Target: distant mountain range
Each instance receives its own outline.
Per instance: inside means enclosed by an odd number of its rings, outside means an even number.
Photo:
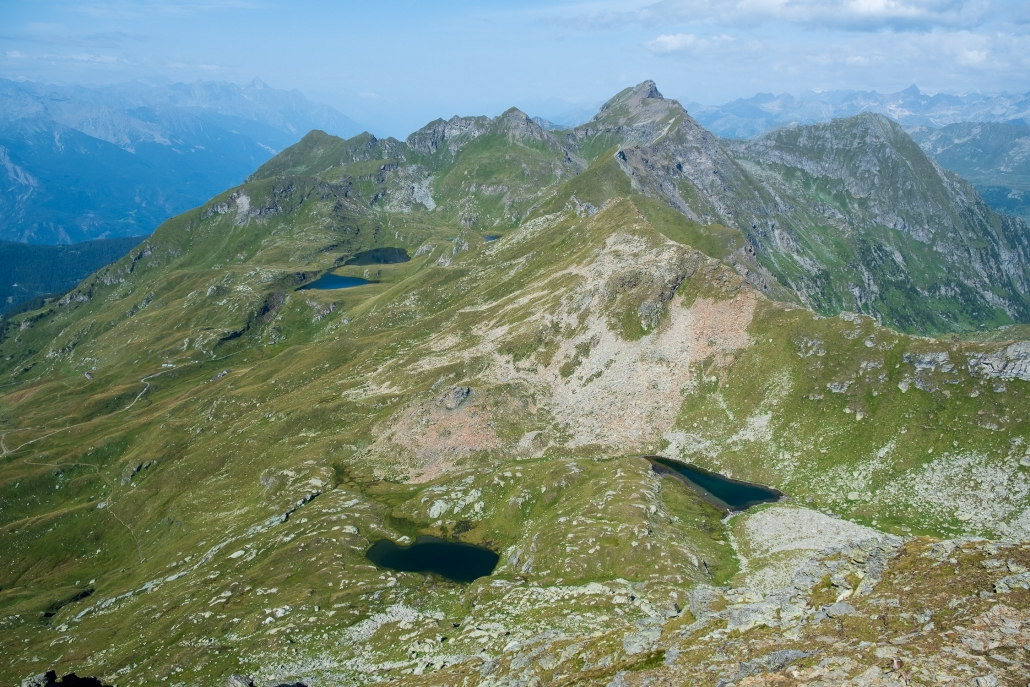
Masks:
[[[250,171],[315,128],[350,137],[363,127],[333,108],[307,100],[300,92],[274,89],[257,80],[243,86],[224,82],[164,83],[139,81],[113,86],[92,88],[0,80],[0,239],[41,244],[72,243],[91,239],[146,235],[167,218],[203,203],[207,198],[243,180]]]
[[[938,128],[960,122],[996,122],[1026,126],[1030,121],[1030,92],[1022,94],[980,94],[952,95],[939,93],[931,96],[922,92],[914,85],[897,93],[883,94],[872,91],[809,91],[800,95],[761,93],[746,99],[738,99],[724,105],[712,106],[690,103],[688,109],[698,122],[717,135],[727,138],[750,138],[770,130],[790,125],[818,123],[869,112],[883,114],[906,126],[926,126]]]

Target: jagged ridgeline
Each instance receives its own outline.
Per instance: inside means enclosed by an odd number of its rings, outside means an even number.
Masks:
[[[590,123],[568,131],[544,131],[521,112],[434,122],[402,142],[363,135],[345,141],[315,131],[261,167],[246,183],[162,225],[148,241],[44,309],[12,316],[0,336],[0,675],[10,684],[47,670],[96,676],[111,684],[217,684],[244,672],[261,684],[464,683],[631,684],[656,677],[673,683],[744,679],[796,664],[807,678],[850,679],[896,656],[953,671],[963,632],[1025,631],[1029,556],[1025,547],[966,541],[933,544],[931,537],[1030,538],[1030,345],[1011,339],[1020,327],[936,340],[911,335],[1025,321],[1025,224],[988,211],[971,187],[937,167],[894,124],[875,116],[780,131],[750,143],[719,141],[649,82],[616,95]],[[364,554],[377,540],[411,541],[422,534],[487,547],[500,556],[493,573],[468,584],[374,567]],[[642,456],[657,454],[776,488],[790,499],[728,517],[678,480],[660,476]],[[328,271],[362,285],[340,290],[301,289]]]

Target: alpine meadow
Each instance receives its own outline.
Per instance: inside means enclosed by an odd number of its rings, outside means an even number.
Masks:
[[[1025,169],[1003,176],[971,146],[990,137],[1000,158],[1021,161],[1025,124],[907,126],[876,112],[778,128],[744,139],[720,138],[646,80],[613,95],[588,122],[563,129],[513,108],[499,115],[434,120],[403,140],[365,133],[344,139],[315,129],[262,164],[242,183],[167,221],[120,259],[0,319],[0,682],[13,685],[452,686],[635,685],[785,686],[1026,685],[1030,668],[1030,228],[980,191],[1022,187]]]

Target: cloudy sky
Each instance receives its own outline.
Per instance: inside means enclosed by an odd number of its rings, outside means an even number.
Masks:
[[[466,0],[334,2],[111,0],[63,2],[48,0],[3,0],[0,4],[0,77],[64,83],[98,84],[157,77],[186,81],[201,79],[245,82],[257,77],[277,88],[296,88],[309,97],[333,105],[380,134],[404,135],[438,115],[499,113],[513,104],[544,117],[591,110],[623,87],[652,77],[666,96],[713,105],[760,92],[800,92],[810,89],[854,89],[893,92],[915,83],[926,92],[1030,92],[1030,1],[1017,0],[662,0],[658,2],[567,2]]]

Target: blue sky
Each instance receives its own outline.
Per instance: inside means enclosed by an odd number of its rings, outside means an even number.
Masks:
[[[210,2],[4,0],[0,5],[0,77],[64,83],[100,84],[157,76],[186,81],[199,79],[243,82],[258,77],[276,88],[296,88],[314,100],[326,102],[364,123],[376,133],[402,136],[438,116],[497,113],[512,105],[543,116],[590,110],[622,88],[651,77],[665,94],[683,101],[716,104],[762,92],[844,89],[896,91],[914,83],[929,92],[1030,92],[1030,2],[1009,0],[666,0],[655,2],[491,2],[487,1],[267,2],[259,0],[214,0]]]

